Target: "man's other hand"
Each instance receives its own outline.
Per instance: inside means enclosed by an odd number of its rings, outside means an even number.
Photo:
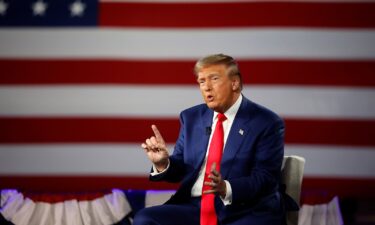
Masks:
[[[203,194],[216,193],[218,194],[224,199],[226,195],[226,184],[224,180],[222,179],[221,175],[216,169],[216,163],[213,163],[211,167],[211,172],[208,177],[209,178],[211,179],[211,182],[207,182],[207,181],[203,184],[212,187],[212,189],[204,191]]]
[[[145,151],[148,157],[155,166],[158,171],[159,172],[160,172],[166,169],[169,163],[169,155],[168,150],[166,146],[166,144],[161,134],[155,125],[152,125],[151,127],[155,135],[145,140],[145,143],[142,143],[141,146]]]

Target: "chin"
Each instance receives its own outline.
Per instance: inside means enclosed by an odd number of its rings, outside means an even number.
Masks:
[[[208,107],[209,108],[215,111],[220,112],[220,107],[216,104],[212,102],[210,103],[206,103]]]
[[[215,103],[211,102],[206,102],[206,104],[209,108],[214,110],[217,106]]]

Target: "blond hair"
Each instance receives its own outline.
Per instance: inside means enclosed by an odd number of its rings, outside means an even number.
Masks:
[[[202,58],[197,61],[194,67],[194,72],[197,77],[202,68],[213,65],[226,65],[228,69],[228,76],[238,76],[240,80],[240,88],[242,91],[242,78],[241,74],[239,70],[239,67],[237,63],[234,58],[228,55],[222,54],[212,54],[214,55],[209,55]]]

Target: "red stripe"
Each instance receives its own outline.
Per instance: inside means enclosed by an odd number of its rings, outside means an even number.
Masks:
[[[375,27],[375,3],[371,2],[276,2],[208,3],[135,3],[101,2],[99,23],[103,26],[147,27],[171,27],[175,28],[208,27],[264,27],[268,26],[275,27],[283,26],[294,27],[339,27],[370,28]]]
[[[0,76],[0,85],[15,84],[15,85],[26,84],[36,85],[43,84],[151,84],[157,85],[174,84],[195,84],[196,82],[192,70],[194,63],[193,61],[132,61],[110,60],[11,60],[1,59],[0,64],[1,72],[7,76]],[[375,86],[375,76],[373,76],[375,69],[375,61],[309,61],[287,60],[239,60],[240,69],[243,76],[244,83],[248,84],[275,85],[318,85],[341,86]]]
[[[303,177],[302,189],[301,202],[308,204],[317,204],[326,203],[331,200],[334,196],[345,197],[362,198],[366,198],[375,197],[375,178],[345,178],[329,177],[325,178],[317,177]]]
[[[30,176],[0,176],[0,189],[13,188],[17,189],[21,191],[31,192],[35,191],[40,192],[75,192],[79,191],[92,192],[111,190],[112,188],[127,189],[135,189],[146,190],[153,189],[157,190],[172,189],[176,189],[179,185],[163,182],[150,182],[147,177],[117,176]],[[337,195],[341,197],[375,197],[375,179],[347,178],[337,178],[333,177],[328,178],[310,177],[305,177],[303,181],[302,192],[302,202],[312,202],[311,196],[319,196],[322,198],[331,198],[331,196]]]
[[[37,191],[60,192],[71,192],[82,191],[89,192],[106,191],[114,188],[129,189],[137,189],[141,190],[152,189],[158,190],[169,189],[176,189],[179,185],[163,182],[150,182],[147,177],[123,176],[47,176],[39,176],[35,175],[31,176],[8,176],[0,175],[0,189],[13,188],[22,191]]]
[[[44,191],[46,192],[38,192],[26,190],[22,191],[22,195],[23,194],[25,198],[29,198],[36,202],[43,202],[54,203],[71,200],[76,199],[74,200],[81,201],[88,201],[103,197],[104,195],[112,193],[109,189],[105,191],[103,190],[98,191],[98,190],[90,192],[85,191],[77,192],[71,192],[65,191],[60,193],[58,192],[52,192],[49,190]]]
[[[178,119],[160,119],[156,120],[146,119],[136,119],[94,118],[70,118],[66,119],[58,118],[1,118],[0,122],[2,129],[0,129],[0,143],[39,143],[68,142],[72,143],[97,142],[136,142],[141,143],[146,138],[152,135],[151,125],[155,123],[161,131],[166,141],[172,142],[176,140],[178,134],[179,124]]]
[[[126,142],[140,143],[152,135],[151,124],[156,124],[159,128],[167,142],[173,143],[177,139],[179,128],[179,123],[177,119],[150,119],[144,118],[134,119],[112,118],[0,118],[1,129],[0,130],[0,143],[59,143],[63,142],[78,143],[94,142],[111,143],[128,143]],[[337,145],[368,146],[375,146],[375,120],[366,120],[362,121],[352,120],[324,120],[292,119],[286,118],[286,143],[291,144],[314,144]]]
[[[296,119],[286,119],[286,143],[318,144],[364,146],[375,146],[375,130],[373,129],[375,126],[375,120],[365,120],[361,121],[351,120],[325,119],[327,120],[319,119],[306,119],[302,120]]]

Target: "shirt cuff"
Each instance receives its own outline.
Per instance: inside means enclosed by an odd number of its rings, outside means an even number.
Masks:
[[[152,169],[153,167],[153,171],[149,174],[152,176],[155,176],[163,173],[167,171],[169,167],[170,163],[168,159],[168,164],[166,168],[162,171],[159,172],[153,163]]]
[[[223,202],[223,203],[226,207],[226,205],[231,205],[232,203],[232,189],[230,183],[226,180],[224,180],[226,184],[226,194],[224,199],[220,197]]]

